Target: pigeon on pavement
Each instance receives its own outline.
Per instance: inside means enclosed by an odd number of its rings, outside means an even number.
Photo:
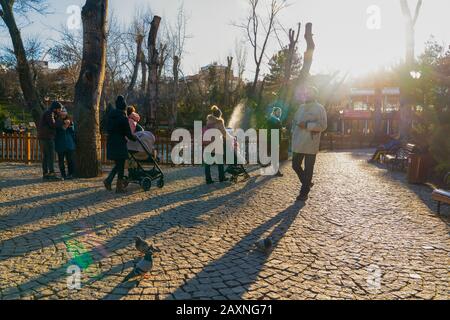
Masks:
[[[153,264],[153,252],[149,251],[136,265],[132,271],[125,278],[123,282],[125,282],[137,277],[142,276],[151,271]]]
[[[255,244],[257,249],[262,252],[266,253],[267,254],[269,253],[273,246],[272,240],[269,238],[264,239],[259,241]]]
[[[135,238],[135,248],[141,253],[145,255],[146,254],[149,252],[159,252],[159,250],[150,245],[144,240],[141,237],[137,236]]]

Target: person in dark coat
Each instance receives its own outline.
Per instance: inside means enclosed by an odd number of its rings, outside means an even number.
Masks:
[[[61,103],[54,101],[51,105],[49,109],[43,113],[40,120],[37,128],[38,130],[38,137],[42,154],[43,155],[42,159],[43,179],[46,180],[61,180],[56,177],[54,169],[55,138],[57,125],[56,121],[57,115],[61,112],[62,108]]]
[[[267,147],[268,153],[271,154],[271,130],[279,130],[279,136],[278,145],[280,148],[281,144],[281,135],[282,123],[281,118],[282,112],[281,108],[277,107],[274,107],[270,116],[267,121],[268,136]],[[283,175],[279,169],[276,175],[278,177],[283,177]]]
[[[69,118],[67,113],[64,109],[60,114],[57,122],[57,126],[55,138],[55,149],[58,155],[58,159],[61,175],[64,180],[69,180],[73,179],[74,169],[75,168],[73,159],[74,155],[75,147],[75,129],[73,121]],[[66,174],[65,161],[67,161],[68,167],[68,174]]]
[[[119,96],[116,101],[116,109],[109,112],[107,132],[108,133],[107,144],[107,159],[116,162],[110,174],[104,181],[105,188],[110,191],[112,188],[112,183],[116,174],[118,175],[118,178],[116,186],[116,193],[122,193],[126,191],[126,186],[127,184],[124,178],[125,163],[128,158],[127,139],[134,141],[136,141],[135,137],[131,132],[126,112],[127,105],[123,96]]]

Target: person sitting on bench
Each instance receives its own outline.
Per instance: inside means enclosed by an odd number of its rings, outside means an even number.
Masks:
[[[400,135],[394,135],[390,137],[392,139],[388,141],[388,142],[384,144],[379,146],[376,150],[371,159],[368,160],[369,163],[373,163],[376,162],[380,160],[381,155],[386,154],[390,152],[392,152],[398,149],[402,144],[400,137]]]

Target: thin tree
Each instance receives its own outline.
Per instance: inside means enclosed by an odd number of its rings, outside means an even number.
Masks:
[[[250,94],[254,97],[256,96],[256,88],[258,83],[262,65],[266,52],[270,37],[274,32],[276,19],[279,14],[286,6],[286,2],[282,0],[271,0],[267,17],[262,16],[259,11],[261,0],[248,0],[248,4],[250,5],[250,11],[248,16],[245,20],[244,23],[236,25],[244,30],[248,41],[249,41],[252,49],[252,54],[255,65],[255,75],[251,86],[251,90]]]
[[[38,94],[36,87],[33,82],[33,78],[19,26],[18,25],[16,20],[15,13],[23,16],[27,13],[32,11],[45,14],[47,7],[45,0],[24,0],[20,1],[12,0],[0,0],[0,16],[8,29],[17,63],[16,67],[22,92],[24,97],[27,108],[30,111],[35,122],[37,124],[44,109],[43,105]]]
[[[78,126],[76,159],[78,176],[86,178],[98,177],[101,173],[101,149],[99,123],[99,106],[105,77],[106,63],[107,33],[107,24],[108,0],[87,0],[82,9],[83,41],[83,51],[80,75],[77,83],[75,87],[75,97],[74,101],[75,109],[75,120]]]

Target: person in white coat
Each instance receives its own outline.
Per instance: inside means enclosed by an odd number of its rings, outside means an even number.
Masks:
[[[293,128],[292,145],[293,156],[292,163],[294,171],[296,172],[302,185],[297,201],[306,201],[310,192],[317,152],[319,152],[321,133],[327,129],[327,115],[324,107],[316,101],[318,92],[315,87],[306,87],[304,94],[305,104],[300,106],[294,117],[292,128]],[[304,160],[304,167],[301,166]]]

